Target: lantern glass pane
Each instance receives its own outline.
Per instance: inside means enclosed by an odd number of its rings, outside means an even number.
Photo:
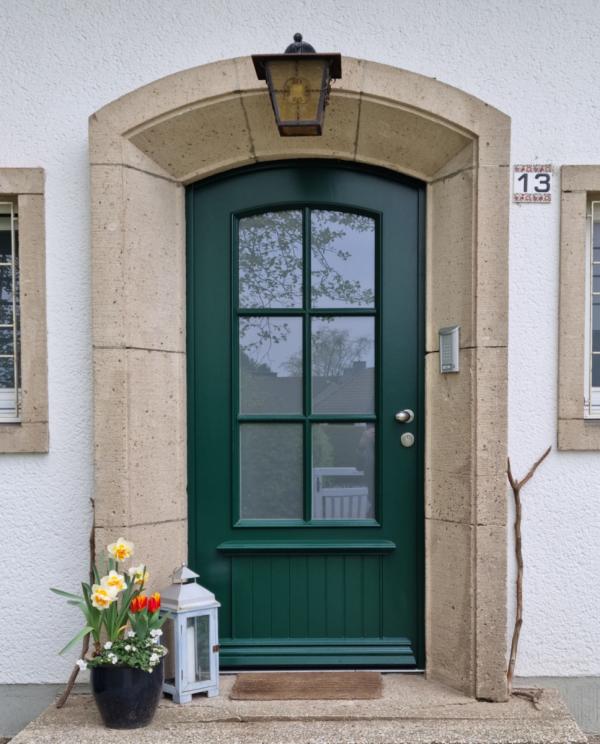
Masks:
[[[211,675],[210,662],[210,648],[209,615],[203,615],[188,618],[185,629],[184,652],[184,676],[187,686],[192,686],[198,683],[210,680]]]
[[[326,60],[296,58],[289,60],[275,60],[267,63],[267,72],[270,77],[272,92],[279,116],[281,122],[317,121],[319,119],[320,99],[325,93],[323,82],[324,78],[324,71],[328,64]]]
[[[161,643],[168,649],[168,653],[164,658],[164,677],[165,683],[175,686],[175,671],[176,657],[175,634],[175,625],[172,619],[169,617],[164,624],[162,628],[163,632]]]

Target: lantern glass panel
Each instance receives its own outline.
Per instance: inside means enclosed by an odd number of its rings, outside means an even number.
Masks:
[[[211,676],[210,659],[210,648],[209,615],[188,617],[184,631],[186,635],[185,641],[184,676],[188,687],[208,680]]]
[[[289,122],[311,122],[318,121],[323,108],[321,100],[325,95],[325,74],[328,64],[327,60],[299,58],[287,60],[272,60],[265,65],[278,117],[280,123]]]

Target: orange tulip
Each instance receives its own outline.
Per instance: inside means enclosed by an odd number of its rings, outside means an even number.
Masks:
[[[140,594],[132,599],[129,608],[132,613],[137,613],[143,611],[146,607],[148,603],[148,598],[144,594]]]
[[[160,593],[156,592],[148,599],[148,612],[153,613],[157,611],[160,607],[161,601]]]

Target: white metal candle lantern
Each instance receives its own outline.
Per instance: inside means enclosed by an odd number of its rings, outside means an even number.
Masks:
[[[218,633],[218,609],[220,605],[213,594],[194,580],[200,576],[183,565],[172,574],[173,583],[161,592],[161,609],[170,615],[163,628],[164,632],[163,642],[170,651],[166,658],[165,677],[163,691],[171,695],[176,703],[190,703],[193,694],[204,692],[210,697],[218,695],[219,690]]]

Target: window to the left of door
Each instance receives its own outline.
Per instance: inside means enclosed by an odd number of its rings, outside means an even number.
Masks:
[[[17,201],[5,198],[0,200],[0,422],[19,422],[21,410],[20,340],[19,313],[19,253]]]
[[[0,454],[33,453],[47,453],[49,448],[45,267],[44,171],[40,168],[0,168]]]

